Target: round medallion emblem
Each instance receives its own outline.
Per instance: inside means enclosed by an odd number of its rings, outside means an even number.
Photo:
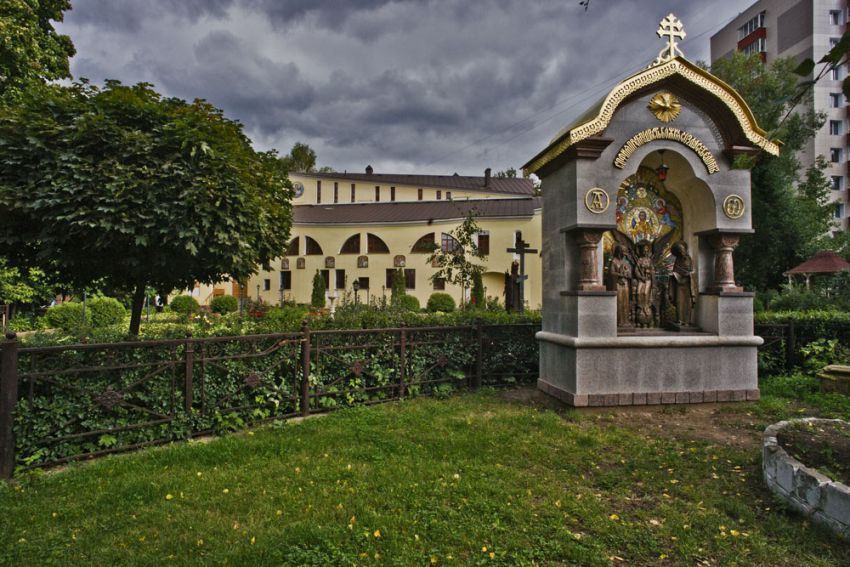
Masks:
[[[301,197],[304,193],[304,187],[303,183],[299,182],[294,182],[293,185],[294,197],[297,198]]]
[[[588,210],[593,213],[600,214],[604,212],[608,209],[610,202],[609,196],[606,191],[600,188],[592,188],[585,194],[585,203]]]
[[[738,195],[733,194],[726,197],[723,203],[723,209],[726,216],[731,219],[737,219],[743,217],[745,210],[745,204],[743,198]]]

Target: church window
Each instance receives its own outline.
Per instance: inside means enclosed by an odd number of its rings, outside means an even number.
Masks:
[[[351,184],[350,193],[350,202],[353,203],[355,202],[356,191],[356,187],[354,183]]]
[[[379,237],[373,234],[369,233],[367,236],[367,253],[371,254],[380,253],[389,253],[389,249],[386,243]]]
[[[477,245],[479,253],[485,255],[490,255],[490,237],[489,232],[483,231],[478,233],[478,240]]]
[[[406,268],[404,271],[405,288],[411,290],[415,289],[415,269],[410,269]]]
[[[271,288],[271,280],[269,279],[264,279],[263,286],[264,291],[269,291]]]
[[[436,198],[437,200],[441,200],[442,198],[442,192],[441,190],[437,190],[436,193]]]
[[[445,278],[435,278],[433,281],[433,289],[436,290],[440,291],[441,290],[445,290]]]
[[[444,252],[452,252],[461,248],[459,242],[451,235],[446,233],[442,233],[441,238],[441,250]]]
[[[340,254],[360,254],[361,238],[359,233],[351,236],[344,242],[340,250]]]
[[[380,186],[375,186],[375,202],[379,202],[380,200]]]
[[[300,241],[299,237],[294,237],[290,242],[287,248],[286,255],[289,256],[298,256],[300,252],[299,251],[299,247]]]
[[[423,190],[424,189],[420,188],[418,190],[418,199],[419,201],[423,200]]]
[[[317,203],[321,204],[321,180],[317,180]]]
[[[308,236],[305,236],[306,248],[306,255],[322,255],[323,251],[317,241],[312,238]]]
[[[346,277],[345,270],[341,269],[336,269],[335,277],[336,289],[345,289]]]
[[[281,283],[280,286],[282,290],[292,290],[292,275],[291,271],[287,270],[285,271],[281,271],[280,274]]]
[[[390,189],[390,201],[393,201],[393,203],[396,199],[396,188],[395,186],[391,186]]]
[[[411,249],[411,253],[430,253],[434,251],[435,245],[435,233],[428,233],[418,239]]]
[[[339,191],[338,182],[334,182],[334,194],[333,201],[334,203],[338,203],[339,199]]]

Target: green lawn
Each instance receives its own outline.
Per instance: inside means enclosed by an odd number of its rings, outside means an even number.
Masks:
[[[188,445],[183,444],[117,457],[0,485],[0,559],[4,565],[406,565],[609,565],[613,563],[704,565],[840,565],[850,557],[850,547],[780,507],[762,485],[758,447],[736,448],[643,426],[639,412],[623,419],[603,412],[556,412],[507,401],[503,393],[485,392],[442,400],[424,399],[344,411],[329,416]],[[655,422],[669,415],[681,420],[690,409],[655,411]],[[740,411],[750,412],[759,406],[744,404]]]

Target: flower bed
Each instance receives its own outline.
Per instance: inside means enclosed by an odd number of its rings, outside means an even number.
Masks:
[[[766,482],[771,491],[793,508],[820,524],[827,527],[843,538],[850,540],[850,487],[835,478],[847,480],[847,453],[843,458],[843,465],[839,462],[843,457],[830,449],[831,443],[840,441],[843,447],[838,450],[850,452],[850,445],[842,437],[850,434],[850,424],[844,421],[812,418],[779,422],[765,429],[763,440],[763,473]],[[833,479],[812,467],[823,466]],[[806,459],[805,464],[795,457]]]

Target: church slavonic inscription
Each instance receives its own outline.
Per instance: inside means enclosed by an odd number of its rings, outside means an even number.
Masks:
[[[655,127],[640,132],[628,140],[617,154],[614,160],[614,165],[620,169],[624,168],[633,153],[641,146],[656,140],[670,140],[679,142],[691,148],[702,160],[709,174],[719,172],[719,167],[715,158],[705,144],[695,136],[678,128],[666,127]]]

